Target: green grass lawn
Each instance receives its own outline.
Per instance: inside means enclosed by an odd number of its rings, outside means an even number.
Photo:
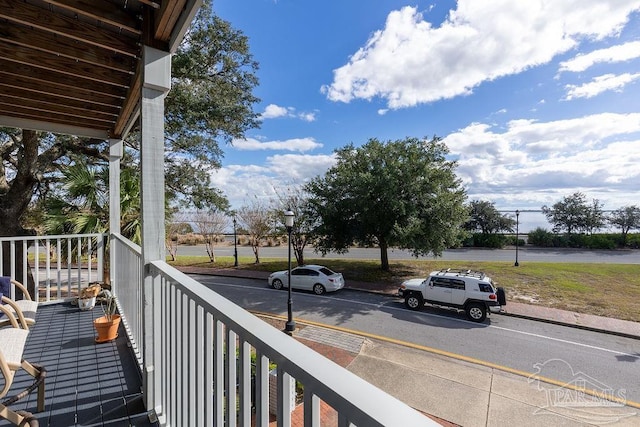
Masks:
[[[508,300],[591,314],[640,322],[640,266],[633,264],[557,263],[545,263],[527,262],[515,268],[512,262],[481,262],[426,260],[407,260],[392,262],[388,273],[380,270],[379,261],[318,258],[308,258],[304,261],[309,264],[320,264],[342,273],[346,281],[350,280],[399,285],[405,279],[415,277],[426,277],[431,271],[446,268],[461,268],[484,271],[488,275],[500,286],[506,288]],[[233,267],[233,257],[218,257],[215,263],[210,263],[207,257],[179,257],[176,262],[169,262],[175,266],[192,266],[218,268]],[[250,257],[239,257],[239,268],[266,271],[282,270],[287,268],[287,260],[262,258],[260,264],[254,264],[254,259]]]

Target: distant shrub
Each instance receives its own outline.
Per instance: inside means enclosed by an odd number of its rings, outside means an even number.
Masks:
[[[512,235],[508,236],[505,236],[505,244],[515,246],[516,244],[516,236],[510,236]],[[524,239],[520,238],[518,238],[518,246],[524,246],[526,245],[526,241]]]
[[[178,236],[178,242],[179,244],[188,245],[193,245],[204,244],[204,237],[201,235],[192,233],[188,233],[188,234]]]
[[[554,247],[554,239],[555,235],[547,230],[540,227],[536,228],[528,233],[528,242],[532,245],[542,247]]]
[[[586,248],[593,249],[614,249],[618,247],[618,243],[616,237],[612,235],[600,234],[594,234],[596,235],[586,236],[584,244]]]
[[[494,248],[501,248],[505,246],[506,240],[505,236],[496,234],[491,234],[475,233],[465,240],[464,245],[473,247]]]
[[[640,234],[635,233],[637,234],[627,234],[626,245],[626,247],[634,249],[639,249],[640,247]]]

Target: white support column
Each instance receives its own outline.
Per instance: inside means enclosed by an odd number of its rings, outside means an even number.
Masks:
[[[147,410],[155,410],[159,418],[164,416],[160,400],[160,383],[157,376],[162,374],[156,370],[157,356],[161,352],[159,330],[160,308],[153,297],[161,292],[159,279],[150,275],[148,265],[151,261],[164,260],[165,255],[164,180],[164,99],[170,88],[171,56],[169,52],[164,52],[148,46],[144,46],[143,55],[144,67],[141,102],[141,178],[142,255],[144,267],[142,271],[144,310],[143,322],[144,340],[144,357],[143,390]]]
[[[123,141],[120,139],[109,139],[109,145],[110,147],[109,156],[109,229],[110,233],[120,233],[121,229],[120,218],[121,214],[120,201],[121,203],[120,186],[120,163],[123,153]],[[116,265],[115,254],[115,250],[109,250],[109,266],[110,280],[114,290],[117,286],[117,281],[113,271]],[[98,272],[99,276],[102,273]]]

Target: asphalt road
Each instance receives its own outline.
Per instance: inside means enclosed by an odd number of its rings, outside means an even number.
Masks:
[[[294,317],[392,338],[473,358],[530,373],[569,382],[578,377],[592,379],[594,383],[604,386],[629,401],[640,402],[640,383],[636,382],[638,365],[640,361],[640,341],[594,332],[494,314],[483,325],[467,321],[462,313],[433,307],[417,312],[406,310],[399,299],[349,290],[342,290],[336,293],[320,296],[295,290],[292,295]],[[287,291],[273,291],[264,281],[258,280],[193,275],[197,280],[246,309],[275,314],[286,315]]]
[[[640,264],[640,250],[585,250],[563,249],[548,249],[525,247],[520,247],[518,251],[518,264],[529,262],[566,262]],[[515,261],[515,247],[503,249],[482,249],[472,248],[445,250],[439,260],[475,261]],[[376,248],[353,248],[346,254],[328,253],[326,258],[367,259],[380,259],[380,251]],[[277,247],[261,247],[259,253],[261,258],[287,258],[287,246],[279,246]],[[206,250],[203,245],[192,246],[182,245],[178,247],[178,256],[207,256]],[[415,259],[410,252],[401,250],[390,250],[388,254],[390,260]],[[214,252],[219,256],[233,256],[234,250],[233,245],[217,246]],[[253,257],[252,248],[245,246],[238,246],[238,257]],[[312,258],[320,258],[321,254],[314,252],[312,248],[307,248],[305,252],[305,257]],[[418,259],[434,259],[433,255]]]

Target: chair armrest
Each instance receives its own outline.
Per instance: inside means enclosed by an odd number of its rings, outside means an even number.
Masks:
[[[18,305],[14,301],[7,297],[3,296],[2,301],[5,305],[0,304],[0,311],[2,311],[8,319],[10,324],[15,328],[20,328],[28,330],[29,328],[22,312]],[[13,311],[7,308],[7,305],[11,307]]]
[[[23,295],[23,299],[29,300],[33,300],[32,299],[28,290],[26,286],[25,286],[20,282],[17,281],[13,279],[11,279],[11,283],[17,287],[22,291]]]

